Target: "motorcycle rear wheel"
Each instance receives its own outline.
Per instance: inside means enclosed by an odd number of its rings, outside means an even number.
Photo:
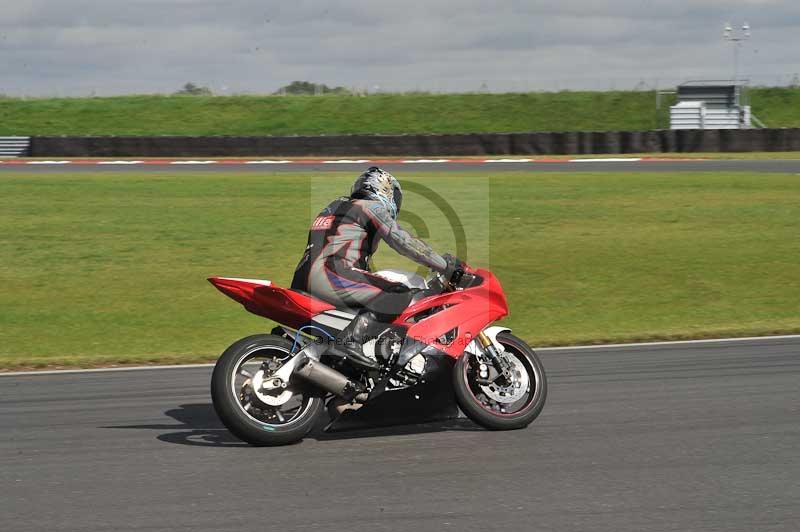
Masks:
[[[253,445],[266,446],[286,445],[301,440],[312,430],[318,417],[324,409],[323,395],[302,382],[291,381],[287,388],[274,391],[274,395],[256,394],[252,384],[255,374],[267,364],[278,366],[291,356],[291,342],[279,336],[262,334],[246,337],[234,343],[221,355],[216,364],[211,378],[211,395],[214,408],[218,416],[228,430],[238,438]],[[281,404],[271,405],[263,402],[264,397],[268,401]],[[283,393],[288,393],[289,398],[284,400]]]
[[[545,404],[547,393],[547,385],[544,367],[535,352],[522,340],[507,332],[503,332],[497,335],[497,340],[509,355],[517,359],[525,369],[527,374],[527,389],[524,397],[512,404],[501,403],[487,396],[486,388],[475,381],[476,375],[477,355],[466,351],[457,361],[453,371],[454,389],[457,402],[462,411],[474,422],[490,430],[512,430],[527,427],[541,412]]]

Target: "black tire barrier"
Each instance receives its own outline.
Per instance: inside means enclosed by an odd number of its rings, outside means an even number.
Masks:
[[[800,128],[779,129],[613,131],[603,132],[548,132],[481,134],[397,135],[266,136],[31,136],[29,154],[33,157],[297,157],[307,156],[342,157],[362,155],[379,156],[418,156],[422,157],[451,156],[559,155],[692,152],[707,152],[800,151]]]

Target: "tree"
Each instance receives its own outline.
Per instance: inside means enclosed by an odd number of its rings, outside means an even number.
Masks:
[[[299,95],[339,94],[346,94],[350,92],[344,87],[329,87],[324,84],[318,84],[306,81],[293,81],[290,84],[280,88],[274,94]]]
[[[207,87],[203,86],[199,86],[191,82],[188,82],[179,90],[174,93],[176,95],[204,96],[209,96],[213,95],[212,91]]]

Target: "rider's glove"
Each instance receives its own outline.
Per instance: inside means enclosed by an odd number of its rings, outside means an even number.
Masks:
[[[443,257],[448,265],[443,273],[446,280],[451,283],[456,284],[464,274],[465,268],[465,263],[452,255],[446,253]]]

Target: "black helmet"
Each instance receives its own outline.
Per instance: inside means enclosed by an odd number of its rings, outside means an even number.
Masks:
[[[351,190],[351,198],[358,199],[369,199],[381,201],[390,213],[392,217],[396,219],[401,207],[402,201],[402,190],[400,184],[394,176],[387,172],[377,167],[370,167],[367,171],[360,175],[355,182]]]

